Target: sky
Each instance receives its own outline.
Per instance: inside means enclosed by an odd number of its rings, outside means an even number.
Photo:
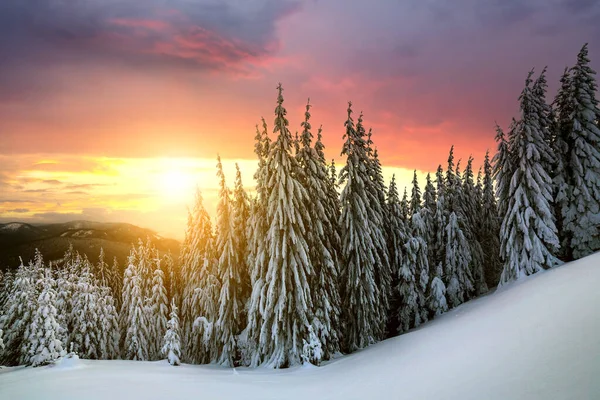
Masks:
[[[518,97],[529,70],[548,66],[549,100],[554,97],[563,68],[573,65],[580,47],[588,41],[592,68],[600,69],[600,1],[588,0],[453,0],[379,0],[371,2],[347,0],[27,0],[1,0],[0,5],[0,221],[57,222],[78,219],[132,223],[153,229],[165,236],[182,239],[195,187],[202,189],[207,209],[213,214],[217,198],[216,156],[221,155],[229,185],[233,185],[236,162],[240,166],[246,188],[252,189],[256,163],[253,151],[255,126],[264,116],[272,130],[278,83],[282,83],[291,132],[299,131],[305,105],[310,97],[313,128],[322,124],[327,157],[342,165],[341,148],[348,101],[352,100],[355,118],[363,111],[365,125],[371,128],[387,180],[395,173],[401,187],[409,184],[415,169],[424,187],[423,175],[445,162],[451,144],[458,158],[474,157],[478,165],[488,149],[494,151],[495,122],[505,128],[518,111]]]

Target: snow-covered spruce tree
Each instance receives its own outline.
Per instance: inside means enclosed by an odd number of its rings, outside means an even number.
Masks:
[[[98,337],[99,343],[99,358],[104,359],[114,359],[119,358],[120,354],[119,344],[120,340],[120,333],[119,318],[114,298],[112,296],[112,291],[110,287],[102,286],[96,286],[98,302],[97,315],[97,324],[99,327],[99,333]]]
[[[303,339],[303,349],[302,358],[303,364],[309,363],[318,366],[323,358],[323,353],[322,346],[321,342],[317,336],[314,332],[312,326],[309,326],[309,334],[308,341],[305,339]]]
[[[500,230],[500,222],[494,189],[493,176],[493,168],[490,160],[489,151],[487,151],[484,160],[484,168],[482,192],[482,197],[480,239],[484,256],[484,273],[486,281],[488,287],[495,287],[498,283],[502,269],[502,265],[499,258],[500,248],[499,236]]]
[[[395,175],[393,175],[389,185],[387,202],[389,221],[388,229],[385,236],[387,241],[390,265],[392,273],[392,283],[394,290],[390,302],[390,308],[395,314],[400,306],[400,299],[397,292],[399,281],[400,268],[402,268],[404,256],[403,251],[404,245],[407,241],[407,236],[406,227],[403,218],[398,191],[395,179]],[[398,318],[391,318],[388,322],[387,328],[389,333],[398,332]]]
[[[452,211],[456,212],[458,208],[457,203],[461,200],[458,197],[456,192],[458,187],[460,187],[457,177],[455,173],[454,154],[454,146],[452,145],[450,149],[447,164],[446,175],[446,179],[444,187],[445,191],[444,195],[446,199],[447,215],[449,215]]]
[[[168,306],[168,301],[167,292],[164,283],[164,273],[158,264],[153,273],[153,282],[152,289],[149,300],[149,316],[146,320],[148,324],[149,338],[149,354],[150,360],[156,360],[160,359],[163,335],[167,328]]]
[[[243,186],[241,171],[238,164],[236,162],[236,175],[233,196],[233,213],[234,247],[237,259],[240,265],[240,290],[242,302],[244,303],[244,309],[242,310],[244,322],[243,327],[246,323],[246,306],[250,296],[251,291],[250,270],[248,262],[249,248],[248,226],[250,221],[251,207],[250,199]]]
[[[101,246],[99,255],[98,262],[94,267],[93,271],[92,271],[99,286],[106,286],[110,287],[110,285],[113,280],[112,276],[112,271],[107,263],[106,264],[104,250]]]
[[[308,339],[308,330],[314,310],[310,280],[315,271],[310,261],[306,230],[303,223],[309,218],[306,206],[307,192],[299,181],[302,171],[297,161],[291,154],[292,138],[288,128],[287,113],[283,105],[282,87],[279,85],[274,129],[277,139],[271,147],[267,163],[267,169],[271,173],[264,192],[268,200],[266,214],[269,225],[265,242],[265,257],[269,261],[264,282],[267,291],[259,294],[267,296],[263,299],[251,299],[265,305],[261,312],[262,321],[258,349],[263,362],[272,367],[283,367],[300,363],[302,354],[302,339]]]
[[[410,223],[410,205],[408,199],[407,189],[405,186],[403,196],[400,202],[400,206],[402,213],[404,222],[406,223]]]
[[[121,298],[122,287],[123,281],[123,277],[119,265],[116,255],[113,259],[113,262],[111,266],[111,282],[109,282],[110,286],[112,290],[112,295],[115,302],[115,306],[119,311],[121,304],[120,305]]]
[[[45,268],[43,277],[36,283],[40,289],[40,294],[37,300],[36,309],[32,317],[31,323],[28,329],[29,333],[26,344],[26,352],[29,357],[29,362],[33,367],[54,363],[63,353],[62,343],[58,338],[60,327],[57,320],[56,300],[55,283],[49,268]]]
[[[551,207],[552,197],[552,182],[548,172],[543,169],[541,161],[546,158],[550,149],[542,134],[539,125],[539,104],[530,88],[532,71],[528,75],[525,86],[519,98],[520,102],[521,118],[516,124],[511,149],[515,169],[510,181],[509,202],[501,227],[501,253],[504,259],[504,266],[499,285],[505,284],[526,275],[530,275],[543,269],[558,265],[560,261],[553,255],[559,244]]]
[[[207,258],[210,252],[213,238],[212,227],[210,217],[203,204],[203,199],[199,190],[197,190],[193,209],[188,219],[186,238],[182,246],[181,262],[181,268],[183,292],[181,301],[182,305],[182,341],[186,350],[183,357],[200,356],[190,350],[194,347],[192,342],[196,339],[193,334],[193,324],[197,317],[201,314],[201,310],[197,309],[193,304],[196,296],[196,289],[201,287],[201,281],[206,278],[203,274],[209,264],[212,266],[212,261]]]
[[[196,313],[196,318],[193,323],[192,330],[188,346],[186,348],[186,353],[190,353],[186,357],[190,362],[203,364],[213,362],[218,359],[221,350],[218,342],[215,327],[219,314],[219,300],[221,292],[221,285],[216,275],[217,260],[215,246],[215,239],[211,239],[207,245],[205,261],[201,271],[201,280],[192,297],[192,308]]]
[[[454,162],[454,145],[449,151],[448,166],[446,172],[446,181],[444,187],[444,204],[446,221],[445,234],[444,269],[445,283],[447,290],[447,297],[452,308],[469,299],[474,292],[474,288],[471,267],[471,247],[466,236],[471,234],[468,230],[465,208],[465,196],[463,191],[459,160],[455,169]],[[450,216],[454,212],[455,222]],[[449,226],[451,226],[452,235],[450,235]],[[452,279],[456,277],[456,282]]]
[[[4,350],[5,347],[3,341],[3,331],[4,330],[0,329],[0,354],[1,356],[1,351]]]
[[[433,246],[429,248],[433,243],[435,239],[434,221],[434,217],[436,210],[436,200],[437,196],[435,187],[432,182],[430,173],[428,173],[426,177],[426,185],[423,194],[423,206],[421,212],[426,228],[426,241],[428,244],[428,249],[430,254],[429,259],[433,261]],[[432,262],[431,265],[435,265]]]
[[[554,151],[553,143],[556,132],[555,131],[556,127],[554,119],[554,114],[552,108],[546,101],[547,84],[546,75],[547,66],[544,68],[532,86],[532,92],[534,101],[537,102],[536,108],[538,109],[537,117],[541,136],[546,143],[548,148],[547,151],[540,160],[543,169],[551,175],[555,166],[556,155]]]
[[[258,124],[256,128],[256,141],[254,150],[258,158],[258,167],[254,175],[257,196],[252,203],[247,235],[249,239],[248,264],[250,269],[251,291],[247,317],[248,323],[244,333],[244,339],[241,345],[242,355],[242,364],[247,365],[257,365],[260,361],[260,354],[258,350],[262,321],[262,310],[264,306],[265,293],[266,289],[264,278],[266,276],[267,262],[265,255],[265,241],[267,228],[266,211],[267,200],[266,193],[266,187],[269,176],[266,162],[271,144],[267,130],[267,125],[263,117],[262,122],[263,131],[259,131]]]
[[[492,160],[493,166],[493,177],[496,183],[496,196],[498,200],[497,206],[500,223],[507,215],[510,192],[511,179],[515,168],[515,164],[513,160],[513,154],[511,154],[510,139],[514,134],[514,124],[512,124],[508,140],[500,127],[496,124],[496,134],[495,139],[497,143],[497,151]]]
[[[137,265],[142,278],[142,292],[145,304],[147,315],[151,312],[149,307],[149,300],[151,296],[154,276],[154,271],[158,268],[160,268],[160,256],[158,251],[152,242],[153,241],[148,235],[145,243],[140,239],[138,243],[138,259],[137,257],[138,265]]]
[[[379,241],[375,241],[379,255],[380,262],[375,270],[377,283],[380,288],[381,303],[386,313],[386,328],[388,323],[394,317],[390,313],[390,306],[389,302],[392,297],[393,292],[392,283],[392,276],[389,264],[389,257],[385,235],[390,225],[389,216],[387,212],[386,199],[386,189],[383,177],[381,165],[378,155],[376,147],[373,151],[368,153],[371,161],[371,178],[378,201],[377,203],[373,203],[371,207],[375,216],[379,216],[379,225],[382,236]],[[372,139],[372,132],[370,128],[368,135],[368,150],[374,146]],[[358,119],[356,128],[359,133],[362,133],[362,118]]]
[[[317,143],[320,153],[312,144],[312,137],[310,118],[310,104],[306,105],[305,119],[301,125],[303,129],[300,140],[300,149],[296,157],[302,172],[299,179],[306,192],[311,194],[304,199],[308,217],[303,223],[306,230],[306,238],[308,245],[310,261],[314,270],[314,274],[310,279],[309,284],[314,294],[313,298],[314,314],[311,323],[311,331],[319,340],[322,351],[318,361],[328,359],[331,355],[340,351],[340,298],[338,290],[338,236],[337,221],[333,219],[337,214],[333,208],[336,203],[331,201],[330,183],[326,165],[322,154],[323,146],[319,139]]]
[[[161,267],[163,271],[164,277],[164,285],[167,291],[167,299],[173,299],[177,297],[178,290],[177,289],[180,284],[179,277],[174,262],[173,257],[169,249],[163,256],[161,262]]]
[[[445,180],[443,170],[441,165],[439,165],[436,174],[436,197],[435,212],[433,216],[433,224],[431,236],[428,242],[428,247],[430,255],[429,266],[437,266],[445,263],[446,244],[445,237],[445,229],[447,224],[447,220],[446,189]],[[442,279],[444,279],[444,274],[442,274]]]
[[[588,255],[600,249],[600,129],[598,122],[600,111],[596,97],[597,87],[595,72],[589,65],[588,48],[586,43],[579,52],[576,65],[570,69],[570,86],[569,91],[572,98],[573,109],[571,115],[571,121],[567,121],[565,129],[566,133],[565,140],[568,150],[566,157],[564,172],[566,176],[564,180],[568,183],[567,200],[561,208],[564,232],[566,233],[568,248],[567,257],[577,259]],[[568,117],[562,115],[569,111],[568,106],[566,110],[558,110],[561,115],[561,120]]]
[[[170,365],[176,366],[180,365],[181,349],[179,330],[179,323],[178,310],[174,300],[171,301],[171,307],[170,318],[167,324],[167,330],[164,336],[161,351],[167,358]]]
[[[8,294],[6,302],[0,316],[0,327],[3,331],[3,339],[5,346],[4,351],[0,353],[0,364],[5,365],[18,365],[22,358],[21,351],[22,347],[26,342],[25,332],[29,325],[34,311],[38,294],[35,282],[35,276],[32,263],[26,266],[22,262],[17,270]],[[22,357],[26,362],[26,357]]]
[[[413,215],[421,210],[421,192],[418,181],[416,170],[414,172],[412,183],[412,188],[410,204],[410,211],[411,215]]]
[[[379,245],[385,244],[380,217],[373,208],[372,204],[379,204],[368,170],[369,162],[366,143],[362,129],[357,129],[351,116],[351,103],[349,103],[347,120],[345,124],[346,130],[342,152],[347,158],[346,164],[340,173],[340,184],[345,184],[341,194],[342,212],[340,222],[342,229],[342,253],[343,265],[341,271],[341,286],[343,319],[346,323],[344,338],[346,350],[351,352],[380,340],[384,337],[387,314],[386,304],[382,304],[381,288],[377,285],[376,271],[385,260],[380,259]]]
[[[148,360],[148,340],[149,336],[148,331],[148,325],[144,308],[144,300],[142,290],[142,277],[137,265],[135,265],[136,260],[135,256],[130,255],[129,260],[129,264],[124,273],[123,298],[121,317],[123,333],[122,337],[123,343],[122,347],[123,354],[123,358],[129,360]]]
[[[233,367],[237,358],[237,351],[236,337],[242,330],[244,326],[243,313],[245,299],[242,284],[242,276],[245,263],[242,254],[236,252],[235,228],[233,218],[233,203],[231,199],[231,191],[226,185],[225,176],[222,169],[221,160],[218,156],[217,173],[220,182],[219,201],[217,207],[216,238],[216,246],[217,262],[216,271],[218,279],[221,283],[221,289],[218,301],[218,315],[215,326],[214,339],[217,343],[219,351],[216,362],[224,366]]]
[[[570,133],[572,130],[575,105],[571,90],[571,79],[568,67],[566,67],[560,80],[561,85],[553,104],[556,110],[555,114],[556,118],[556,129],[554,139],[552,145],[554,152],[557,156],[553,168],[553,173],[552,177],[553,181],[554,214],[556,217],[556,225],[559,237],[560,247],[558,255],[567,260],[571,260],[569,233],[564,228],[564,217],[563,210],[569,210],[570,187],[567,181],[568,178],[566,168],[569,156],[569,147],[567,143]]]
[[[428,311],[425,305],[425,293],[428,283],[428,271],[427,246],[422,236],[423,232],[423,221],[417,212],[413,217],[411,225],[411,232],[408,236],[405,246],[403,263],[400,272],[398,290],[400,301],[400,307],[398,311],[399,325],[398,331],[401,333],[407,331],[411,328],[416,327],[427,320]]]
[[[91,271],[92,266],[84,256],[83,263],[83,268],[79,276],[73,289],[71,301],[72,307],[71,316],[72,324],[72,328],[69,333],[69,347],[72,343],[74,349],[81,358],[92,359],[97,359],[101,357],[100,338],[102,327],[99,315],[101,313],[99,305],[99,291],[96,285],[95,279]]]
[[[324,154],[324,146],[322,142],[322,128],[319,128],[315,145],[315,149],[322,164],[327,169],[327,192],[326,201],[324,205],[326,209],[325,214],[329,220],[328,226],[330,230],[327,235],[328,247],[333,254],[336,254],[337,260],[334,260],[339,279],[339,274],[341,251],[341,231],[339,223],[339,219],[341,211],[341,206],[338,189],[338,179],[334,160],[332,159],[331,164],[327,165]]]
[[[431,279],[429,294],[427,300],[427,305],[433,317],[440,315],[448,310],[448,305],[446,297],[446,288],[442,279],[443,272],[441,263],[432,269],[432,281]]]
[[[64,255],[62,267],[58,270],[56,279],[57,287],[56,307],[58,311],[57,320],[60,326],[59,335],[58,337],[66,351],[68,345],[68,339],[73,327],[72,318],[72,300],[79,273],[82,269],[83,258],[76,252],[71,247]]]
[[[10,292],[10,287],[11,289],[14,279],[14,274],[12,270],[8,270],[4,275],[2,281],[0,285],[0,316],[5,308],[6,303],[7,303]]]
[[[470,268],[473,280],[474,291],[474,295],[478,296],[487,292],[488,288],[485,280],[484,269],[484,256],[483,249],[480,242],[480,237],[478,234],[481,223],[481,198],[477,191],[473,178],[473,172],[472,167],[473,159],[470,155],[463,176],[463,185],[462,189],[463,197],[462,206],[464,214],[464,230],[465,236],[470,246],[471,258]]]
[[[132,279],[135,271],[136,255],[135,247],[132,245],[127,261],[127,267],[124,272],[121,296],[121,308],[119,314],[119,323],[121,331],[121,340],[123,340],[126,332],[126,326],[128,322],[131,308],[132,298],[131,300],[133,280]],[[120,348],[123,349],[123,343],[120,343]]]
[[[470,247],[459,225],[458,218],[455,212],[452,212],[448,219],[448,223],[446,227],[446,255],[445,262],[446,292],[447,298],[451,307],[455,307],[463,303],[467,298],[469,292],[473,290],[473,284],[469,266],[471,259]]]
[[[418,249],[415,245],[411,244],[416,250],[416,258],[412,260],[415,262],[415,276],[416,280],[418,297],[417,299],[422,322],[426,322],[428,319],[428,310],[426,306],[426,296],[429,288],[430,276],[428,257],[428,248],[426,240],[426,227],[420,212],[413,214],[411,226],[412,232],[412,240],[418,242]]]

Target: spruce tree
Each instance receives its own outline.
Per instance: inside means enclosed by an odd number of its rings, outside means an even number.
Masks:
[[[427,320],[428,311],[425,307],[425,299],[424,292],[427,286],[428,278],[427,246],[422,237],[422,233],[423,224],[418,212],[413,217],[411,225],[411,232],[408,237],[405,247],[403,264],[400,270],[398,291],[400,300],[400,307],[398,311],[399,325],[398,331],[401,333],[407,331],[411,328],[416,327]]]
[[[467,300],[469,292],[473,291],[473,280],[470,271],[469,265],[471,261],[471,255],[469,245],[459,225],[458,218],[454,211],[449,215],[445,233],[446,241],[445,275],[447,280],[446,287],[446,295],[451,307],[455,307]]]
[[[412,258],[411,262],[414,266],[414,272],[416,281],[417,299],[418,312],[420,313],[420,321],[425,323],[428,319],[428,310],[426,306],[426,297],[429,287],[429,275],[428,248],[426,240],[426,228],[420,212],[414,213],[411,222],[412,238],[409,245],[412,249]]]
[[[446,288],[442,279],[443,274],[442,265],[440,262],[432,271],[432,281],[431,279],[429,294],[427,298],[427,305],[433,317],[440,315],[448,310],[448,305],[446,297]]]
[[[116,256],[113,258],[113,262],[111,266],[111,282],[108,283],[112,291],[112,295],[115,302],[115,306],[117,310],[120,309],[121,293],[122,289],[123,277],[119,265],[118,261]]]
[[[39,289],[36,284],[44,267],[43,260],[40,252],[36,249],[34,258],[35,262],[29,262],[26,267],[22,261],[16,272],[3,313],[0,317],[0,327],[3,331],[5,348],[2,354],[2,358],[0,362],[5,365],[13,365],[26,364],[29,362],[28,345],[29,330],[32,318],[37,308],[37,300],[39,296]]]
[[[153,274],[154,275],[151,296],[149,300],[150,311],[150,315],[147,319],[149,334],[149,359],[156,360],[160,359],[160,353],[162,345],[163,333],[167,328],[168,303],[167,292],[164,283],[164,273],[158,265]]]
[[[96,279],[98,284],[101,286],[111,287],[111,285],[114,280],[112,276],[112,270],[109,265],[105,261],[105,255],[104,250],[101,246],[98,262],[95,266],[94,270],[92,271]]]
[[[266,298],[251,299],[264,304],[262,311],[262,323],[258,345],[258,351],[267,365],[277,368],[300,363],[302,352],[302,339],[308,339],[308,329],[313,312],[313,295],[309,282],[315,271],[310,261],[306,229],[303,223],[308,217],[305,200],[308,194],[298,179],[302,171],[291,152],[293,143],[286,116],[287,113],[283,105],[282,87],[279,85],[274,129],[277,139],[271,147],[267,163],[267,169],[271,173],[264,192],[268,200],[266,214],[269,225],[265,242],[265,256],[268,262],[264,283],[266,287]]]
[[[171,305],[170,319],[167,323],[167,330],[164,336],[161,351],[167,358],[170,365],[176,366],[180,365],[181,349],[179,330],[179,320],[177,312],[177,307],[174,300],[172,300]]]
[[[36,296],[37,296],[35,283],[28,268],[22,264],[17,270],[6,304],[0,317],[0,327],[3,331],[4,351],[0,353],[1,357],[0,364],[5,365],[18,365],[21,360],[21,352],[22,346],[26,344],[26,330],[29,326],[35,305]]]
[[[400,299],[397,290],[398,290],[400,270],[402,268],[404,258],[403,251],[404,245],[407,241],[407,234],[400,204],[399,196],[395,179],[395,175],[393,175],[389,185],[387,203],[389,219],[390,223],[386,235],[389,255],[390,267],[392,274],[392,285],[394,289],[390,302],[390,307],[393,312],[398,312],[400,305]],[[391,318],[388,322],[388,332],[398,332],[398,318]]]
[[[508,140],[505,136],[503,130],[496,124],[496,134],[495,139],[498,144],[497,152],[493,158],[493,177],[496,183],[496,196],[498,199],[498,212],[500,223],[507,214],[510,192],[511,179],[513,174],[514,168],[513,154],[511,154],[510,143],[510,139],[514,130],[514,123],[510,129],[511,135]]]
[[[555,129],[554,115],[551,106],[546,101],[547,84],[546,77],[546,73],[547,67],[545,67],[535,81],[532,87],[533,100],[536,104],[538,124],[541,136],[546,145],[546,151],[540,154],[540,165],[552,178],[554,170],[557,156],[554,151],[553,143],[556,132]]]
[[[423,194],[423,206],[421,212],[422,217],[424,221],[426,229],[426,236],[425,238],[428,245],[430,265],[436,265],[432,261],[434,260],[433,251],[435,247],[433,246],[435,239],[435,230],[434,217],[436,210],[436,200],[437,196],[436,189],[432,182],[430,173],[428,173],[426,177],[426,185]]]
[[[407,189],[405,186],[403,196],[400,202],[400,207],[402,212],[403,218],[403,220],[406,224],[410,222],[409,217],[410,219],[410,205],[408,199]]]
[[[502,269],[502,265],[499,258],[500,250],[499,236],[500,232],[497,202],[494,192],[493,171],[493,167],[490,161],[489,151],[487,151],[484,160],[484,169],[482,193],[481,222],[480,238],[484,256],[484,273],[486,281],[488,287],[495,287],[498,283]]]
[[[189,340],[186,346],[187,359],[193,363],[211,363],[218,359],[221,349],[218,339],[219,337],[215,328],[219,315],[219,310],[221,290],[221,283],[216,275],[217,271],[218,259],[216,255],[216,245],[214,237],[207,243],[205,258],[200,274],[201,278],[198,286],[194,291],[191,301],[191,308],[195,314],[191,331],[188,336]]]
[[[115,300],[112,296],[110,287],[96,287],[97,292],[98,304],[97,318],[96,323],[99,327],[99,358],[104,359],[114,359],[119,358],[120,354],[119,341],[120,343],[120,333],[119,318]]]
[[[33,315],[29,329],[29,334],[26,345],[29,358],[29,362],[33,367],[49,364],[54,362],[62,355],[63,351],[62,345],[58,337],[60,327],[57,320],[55,283],[49,268],[45,268],[43,277],[36,283],[40,288],[40,294],[37,300],[36,309]]]
[[[559,237],[560,244],[559,255],[566,260],[572,259],[570,247],[570,235],[564,227],[564,216],[569,208],[570,194],[570,189],[566,170],[569,156],[569,147],[567,143],[571,132],[574,112],[576,106],[571,91],[571,79],[568,67],[566,67],[560,81],[561,85],[553,104],[556,109],[556,128],[555,137],[553,143],[553,150],[557,156],[553,168],[553,184],[554,210],[556,218],[556,225]]]
[[[525,86],[519,98],[520,102],[521,118],[516,124],[511,149],[514,170],[510,182],[508,207],[501,226],[501,253],[504,257],[504,268],[500,281],[501,285],[526,275],[530,275],[543,269],[553,267],[561,262],[553,255],[559,246],[557,234],[551,209],[552,195],[552,182],[548,172],[544,170],[542,160],[549,156],[550,149],[539,126],[540,105],[530,87],[532,70],[527,77]]]
[[[322,353],[319,359],[327,359],[340,350],[340,328],[339,324],[340,312],[340,298],[338,290],[339,240],[335,208],[337,202],[332,201],[330,183],[323,153],[324,146],[321,141],[321,129],[317,142],[313,148],[310,118],[310,104],[306,105],[305,118],[301,125],[303,129],[300,139],[301,146],[296,158],[301,169],[300,181],[306,192],[312,194],[305,199],[308,219],[304,221],[309,252],[310,261],[314,269],[314,274],[310,281],[314,294],[313,298],[314,314],[311,323],[313,333],[319,340]]]
[[[144,300],[142,290],[142,275],[138,266],[134,264],[135,259],[130,256],[129,263],[124,275],[122,315],[123,327],[123,358],[129,360],[148,360],[148,323],[144,309]]]
[[[181,261],[182,287],[182,340],[186,349],[185,357],[199,357],[201,356],[190,349],[194,348],[193,343],[197,339],[194,334],[193,324],[197,317],[204,312],[198,308],[197,296],[197,290],[208,277],[206,276],[207,266],[212,266],[212,255],[213,235],[210,217],[204,206],[201,192],[197,189],[193,209],[189,216],[186,237],[182,247]]]
[[[94,277],[91,271],[91,266],[85,257],[83,269],[76,282],[72,296],[72,310],[71,314],[72,324],[72,329],[70,332],[69,341],[81,358],[96,359],[100,358],[99,338],[101,331],[98,325],[98,300]]]
[[[0,285],[0,314],[2,313],[8,300],[9,293],[13,283],[14,279],[14,275],[13,271],[9,270],[4,273],[2,281]]]
[[[71,252],[71,248],[65,255],[64,259],[67,260],[62,266],[57,273],[57,290],[56,307],[59,312],[57,316],[57,320],[60,326],[59,330],[58,337],[62,344],[66,351],[68,344],[68,338],[73,326],[72,321],[72,298],[78,278],[76,271],[80,270],[80,266],[82,259],[78,253]]]
[[[261,356],[258,347],[261,333],[262,317],[261,311],[264,305],[260,302],[266,298],[266,290],[265,281],[267,266],[266,250],[265,246],[268,223],[266,216],[268,199],[266,189],[270,175],[267,163],[271,145],[271,141],[268,135],[266,121],[262,118],[262,132],[256,125],[255,147],[254,151],[258,158],[258,168],[254,175],[257,196],[252,203],[250,221],[247,232],[249,239],[248,264],[250,269],[250,277],[252,288],[247,317],[248,323],[245,334],[246,340],[244,344],[244,364],[258,365],[261,361]]]
[[[417,174],[415,169],[412,182],[412,188],[410,206],[410,215],[413,215],[421,210],[421,191],[419,187]]]
[[[600,248],[600,129],[598,125],[598,120],[600,113],[596,97],[597,85],[595,78],[595,71],[589,66],[588,49],[585,43],[578,55],[576,65],[570,69],[570,86],[569,90],[572,97],[573,110],[559,110],[560,115],[571,111],[571,120],[567,122],[565,141],[567,145],[568,150],[565,162],[565,171],[566,179],[569,189],[567,193],[568,200],[563,203],[562,211],[563,227],[566,233],[568,248],[568,258],[578,259],[587,256]]]
[[[483,249],[480,242],[480,237],[478,234],[480,227],[481,216],[480,211],[481,203],[481,199],[477,192],[475,184],[473,180],[473,171],[472,167],[473,159],[470,155],[463,176],[463,185],[462,192],[463,194],[462,207],[464,214],[464,230],[465,236],[470,246],[471,258],[470,268],[473,279],[474,294],[478,296],[487,292],[488,288],[485,280],[484,271],[484,256]]]
[[[439,165],[436,174],[436,198],[435,211],[433,218],[432,236],[428,242],[428,247],[430,255],[430,266],[434,266],[436,268],[445,263],[446,245],[445,234],[445,230],[447,223],[447,208],[445,195],[446,193],[446,188],[443,170],[441,165]],[[445,274],[441,274],[442,278],[447,286]]]
[[[161,267],[163,272],[164,278],[164,285],[167,292],[167,299],[174,299],[178,294],[178,287],[180,286],[180,282],[176,267],[175,266],[172,255],[170,250],[163,255],[161,262]]]
[[[375,269],[375,276],[376,282],[380,289],[381,302],[385,316],[385,327],[392,318],[390,314],[389,301],[392,297],[393,289],[391,285],[392,281],[391,271],[389,267],[389,255],[387,249],[385,234],[389,228],[390,223],[386,205],[386,189],[382,173],[382,169],[377,150],[372,139],[372,129],[371,127],[366,135],[367,155],[368,159],[367,168],[369,172],[371,189],[375,195],[377,202],[371,204],[373,214],[377,219],[377,224],[382,231],[384,243],[377,246],[380,262]],[[365,137],[365,129],[363,123],[363,117],[362,112],[357,121],[356,128],[359,135]]]
[[[236,176],[233,194],[233,209],[234,245],[237,262],[239,263],[240,273],[241,299],[244,304],[243,317],[245,321],[246,315],[245,306],[249,299],[251,291],[250,270],[248,263],[249,247],[250,238],[248,235],[248,230],[251,212],[251,206],[250,199],[243,186],[241,172],[236,162]]]
[[[376,193],[373,189],[369,169],[370,163],[363,129],[356,128],[352,117],[351,103],[349,103],[347,120],[345,124],[346,130],[342,152],[347,158],[346,164],[340,173],[340,183],[345,184],[341,194],[342,212],[340,222],[342,229],[342,257],[344,261],[341,273],[342,308],[346,322],[345,339],[346,350],[351,351],[365,347],[383,338],[387,313],[386,305],[382,303],[381,289],[377,284],[376,271],[385,260],[380,259],[379,247],[384,241],[380,216],[375,211],[372,205],[380,203]]]
[[[243,318],[244,296],[242,282],[242,275],[244,267],[244,261],[236,250],[235,228],[233,218],[233,204],[231,198],[231,192],[226,185],[220,157],[218,156],[217,173],[220,183],[219,202],[217,206],[216,245],[218,279],[221,283],[221,290],[218,302],[218,315],[215,332],[215,339],[220,353],[215,361],[224,366],[233,367],[236,359],[237,351],[236,336],[242,331],[244,324]]]

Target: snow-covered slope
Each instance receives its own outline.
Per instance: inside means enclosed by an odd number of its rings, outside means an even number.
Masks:
[[[333,361],[323,367],[306,367],[275,371],[264,369],[226,369],[209,366],[191,366],[170,367],[166,362],[95,361],[81,360],[51,367],[31,368],[13,368],[0,370],[0,399],[145,399],[188,398],[211,399],[473,399],[528,399],[600,399],[600,253],[534,276],[500,291],[464,305],[410,333],[388,340],[356,353]]]

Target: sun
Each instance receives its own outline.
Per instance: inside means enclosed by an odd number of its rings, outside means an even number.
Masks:
[[[158,174],[158,188],[160,191],[162,197],[169,200],[186,198],[189,197],[193,190],[195,183],[195,177],[189,172],[181,168],[173,167],[172,166],[164,169]]]

